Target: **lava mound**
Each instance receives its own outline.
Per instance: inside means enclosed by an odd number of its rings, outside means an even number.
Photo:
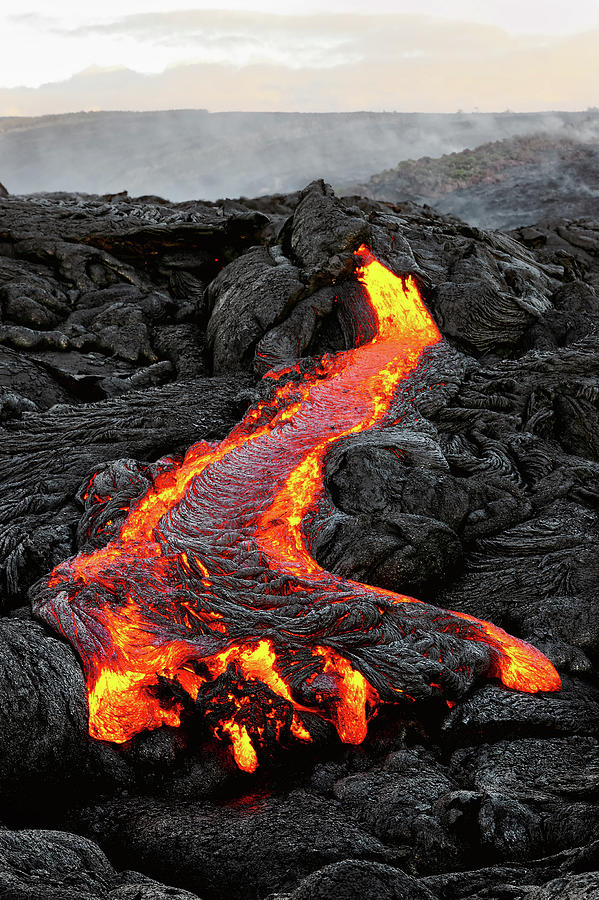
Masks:
[[[50,196],[0,198],[3,225],[0,234],[0,603],[2,725],[0,885],[17,896],[188,897],[408,897],[437,898],[592,896],[598,820],[592,801],[599,715],[595,667],[599,627],[596,613],[599,449],[599,225],[588,220],[523,228],[511,235],[480,231],[422,208],[337,197],[318,181],[297,194],[239,202],[170,204],[157,198]]]

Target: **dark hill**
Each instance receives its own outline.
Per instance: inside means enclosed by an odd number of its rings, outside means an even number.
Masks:
[[[364,194],[373,199],[400,202],[408,200],[431,205],[440,212],[452,214],[481,227],[510,228],[539,221],[563,217],[574,218],[596,214],[599,200],[599,138],[590,132],[583,140],[546,134],[536,134],[509,138],[436,158],[426,157],[401,161],[396,167],[374,175],[364,183],[347,187],[343,191]]]

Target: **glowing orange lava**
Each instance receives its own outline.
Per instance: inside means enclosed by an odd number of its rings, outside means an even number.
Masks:
[[[402,668],[412,659],[424,660],[418,682],[423,696],[442,691],[451,705],[480,673],[498,677],[509,687],[525,691],[558,690],[561,682],[551,663],[537,650],[487,622],[422,604],[413,598],[347,580],[327,572],[313,559],[307,519],[328,501],[323,486],[323,464],[328,449],[335,441],[392,421],[395,390],[419,365],[423,352],[441,341],[440,335],[411,277],[396,277],[363,246],[355,254],[371,336],[358,348],[326,357],[302,377],[299,367],[268,373],[274,385],[270,400],[256,404],[223,442],[193,444],[180,464],[166,467],[148,491],[132,505],[115,540],[93,553],[80,555],[54,569],[34,600],[35,613],[70,640],[82,659],[88,684],[90,735],[121,744],[143,729],[179,725],[184,704],[175,692],[167,699],[159,689],[162,682],[178,685],[193,702],[210,695],[209,713],[217,716],[214,735],[230,740],[237,765],[248,773],[257,767],[259,749],[271,734],[278,740],[310,741],[310,715],[332,721],[342,742],[357,744],[365,739],[368,720],[380,703],[412,699],[403,689]],[[422,649],[428,632],[437,634],[438,660]]]

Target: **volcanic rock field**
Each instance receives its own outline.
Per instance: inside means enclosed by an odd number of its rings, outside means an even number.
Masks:
[[[598,610],[599,464],[599,218],[548,221],[506,233],[480,230],[415,204],[338,197],[320,180],[297,193],[239,201],[169,203],[153,196],[0,193],[0,896],[12,900],[160,900],[166,898],[222,900],[588,900],[599,896]],[[383,702],[366,704],[367,734],[361,742],[347,740],[333,715],[314,716],[313,699],[293,688],[295,709],[308,711],[292,735],[290,701],[233,663],[210,680],[195,660],[188,673],[202,685],[197,698],[162,667],[148,690],[161,709],[175,711],[162,728],[149,726],[120,742],[90,738],[84,606],[68,624],[65,598],[54,623],[42,611],[63,563],[118,545],[128,515],[198,443],[211,450],[287,396],[367,339],[346,314],[348,298],[355,298],[364,247],[391,274],[416,285],[443,339],[414,365],[401,383],[394,419],[329,441],[322,462],[322,493],[303,526],[315,564],[332,579],[419,599],[438,612],[395,660],[405,696],[392,703],[382,689],[393,659],[366,613],[343,612],[343,640],[315,617],[311,644],[332,647],[371,683]],[[459,664],[459,652],[442,627],[448,610],[488,622],[540,650],[561,675],[561,690],[529,692],[504,686],[483,643]],[[239,697],[263,721],[252,732],[258,762],[245,770],[233,752],[233,734],[212,723],[216,702]],[[327,709],[337,708],[341,663],[304,679]],[[247,546],[246,569],[222,572],[222,579],[266,578]],[[85,590],[114,591],[109,576],[82,573]],[[291,600],[300,583],[284,582],[287,609],[301,619]],[[197,580],[215,575],[185,557]],[[222,557],[231,561],[232,537],[222,532]],[[250,469],[239,504],[253,483]]]

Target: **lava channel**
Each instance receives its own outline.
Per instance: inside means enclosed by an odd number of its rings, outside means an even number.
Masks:
[[[312,557],[313,525],[331,504],[323,485],[323,461],[332,442],[394,421],[395,389],[419,367],[423,352],[441,341],[440,333],[422,301],[413,278],[397,278],[363,246],[355,253],[359,285],[350,312],[363,343],[354,349],[324,357],[306,373],[273,371],[271,398],[252,407],[224,441],[194,444],[181,461],[162,460],[151,487],[126,509],[118,536],[92,552],[83,552],[57,567],[33,592],[34,614],[69,640],[82,661],[88,688],[90,736],[121,744],[145,729],[179,725],[185,708],[199,709],[216,738],[229,741],[238,767],[251,773],[269,744],[309,741],[324,719],[334,725],[342,742],[358,744],[365,738],[368,721],[383,703],[401,704],[438,695],[451,704],[464,695],[478,677],[497,677],[508,687],[527,692],[558,690],[562,684],[552,664],[536,649],[495,626],[465,614],[440,609],[407,596],[342,578],[323,569]],[[84,497],[99,500],[92,478]]]

